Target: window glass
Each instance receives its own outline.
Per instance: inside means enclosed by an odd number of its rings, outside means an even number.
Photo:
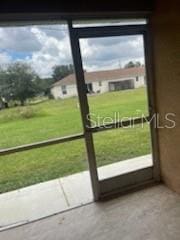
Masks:
[[[0,193],[14,190],[20,188],[57,178],[61,178],[79,172],[86,171],[88,168],[87,162],[86,151],[83,139],[70,142],[64,143],[52,146],[45,147],[17,153],[5,156],[0,156]]]
[[[70,46],[69,36],[67,24],[54,25],[31,25],[20,27],[0,27],[0,149],[19,145],[32,143],[82,132],[82,126],[74,70]]]
[[[62,92],[64,95],[67,94],[67,89],[65,85],[64,85],[60,88],[62,88]]]
[[[148,103],[146,82],[144,80],[144,76],[146,73],[146,69],[144,57],[144,50],[143,35],[132,35],[129,36],[103,37],[80,39],[80,45],[86,86],[88,86],[87,92],[91,123],[93,127],[115,122],[118,122],[124,119],[142,117],[148,115]],[[99,86],[101,82],[102,86]]]
[[[151,137],[149,124],[146,123],[137,125],[133,125],[119,129],[115,129],[97,133],[93,134],[96,155],[96,159],[98,167],[99,179],[109,178],[117,175],[122,174],[122,169],[126,173],[132,170],[152,166],[152,158],[151,151],[152,153],[151,144]]]

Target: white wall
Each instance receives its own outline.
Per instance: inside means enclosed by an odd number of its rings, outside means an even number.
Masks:
[[[138,76],[138,80],[137,82],[135,77],[135,88],[141,87],[145,85],[145,81],[144,76]]]
[[[77,90],[76,85],[67,85],[66,88],[67,94],[63,94],[62,91],[62,90],[61,86],[56,86],[51,89],[51,93],[54,97],[56,99],[62,99],[70,97],[77,96]]]
[[[134,87],[136,88],[141,87],[145,85],[144,76],[139,76],[138,79],[138,81],[136,81],[136,77],[132,78],[124,78],[112,80],[105,81],[101,81],[101,85],[100,87],[99,82],[93,82],[92,84],[94,93],[104,93],[109,91],[109,82],[117,82],[123,80],[133,79],[134,81]],[[62,98],[62,99],[70,97],[77,96],[77,89],[75,84],[73,85],[68,85],[66,86],[67,94],[64,94],[63,95],[61,86],[56,86],[51,89],[51,93],[54,97],[56,99]]]
[[[103,93],[109,91],[108,82],[109,81],[101,81],[101,86],[99,86],[99,82],[95,82],[91,83],[93,84],[93,90],[95,93],[100,92],[98,93]]]

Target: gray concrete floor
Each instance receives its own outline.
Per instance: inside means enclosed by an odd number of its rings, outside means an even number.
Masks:
[[[20,225],[49,216],[62,212],[66,210],[92,202],[93,202],[93,197],[90,180],[89,171],[84,171],[82,172],[65,177],[41,183],[13,191],[8,193],[0,194],[0,231],[11,227]],[[152,166],[152,155],[146,155],[144,156],[138,157],[116,163],[111,164],[98,168],[98,171],[100,179],[104,179],[121,174]]]
[[[45,219],[9,230],[0,233],[0,240],[120,240],[180,240],[180,196],[170,190],[163,185],[158,185],[137,192],[122,196],[113,200],[101,203],[94,203],[71,210]]]

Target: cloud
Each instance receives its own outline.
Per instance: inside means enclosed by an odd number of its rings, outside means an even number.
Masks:
[[[33,53],[32,58],[28,60],[34,68],[38,69],[38,73],[42,76],[47,76],[51,74],[53,66],[58,65],[64,64],[68,64],[72,63],[72,59],[71,55],[70,46],[67,29],[66,30],[66,34],[63,34],[61,39],[55,37],[54,35],[52,36],[47,35],[47,33],[37,27],[33,27],[31,30],[34,34],[42,46],[40,50]]]
[[[144,58],[143,41],[142,36],[136,35],[138,36],[131,36],[100,38],[86,39],[82,39],[80,40],[83,63],[85,69],[91,71],[96,70],[100,70],[106,68],[106,69],[110,69],[118,67],[121,65],[122,66],[129,61],[139,61],[143,63],[144,63]]]
[[[67,33],[68,30],[67,25],[63,24],[60,25],[60,24],[56,25],[50,25],[38,26],[38,28],[39,30],[44,32],[44,34],[45,32],[47,36],[49,36],[53,37],[57,39],[61,39],[65,37],[66,37]]]
[[[41,45],[36,37],[31,31],[31,27],[1,27],[0,30],[0,48],[6,50],[11,51],[30,52],[39,50],[41,47]]]
[[[41,25],[39,26],[34,26],[6,28],[0,28],[0,64],[6,63],[19,60],[28,62],[41,77],[46,77],[51,76],[53,66],[72,63],[72,59],[67,25]],[[116,68],[123,65],[131,60],[144,62],[143,49],[143,41],[141,36],[137,35],[138,36],[112,37],[100,38],[82,39],[80,40],[83,60],[83,65],[86,70],[90,71]]]
[[[8,63],[12,61],[11,55],[10,57],[6,52],[0,52],[0,62],[1,64],[0,65],[3,67],[7,65]]]
[[[24,61],[30,64],[34,69],[40,76],[45,77],[52,75],[52,69],[54,65],[63,64],[67,64],[72,63],[72,59],[71,55],[70,44],[68,36],[68,30],[66,25],[47,25],[45,26],[30,26],[24,27],[4,28],[0,28],[0,50],[4,52],[4,59],[6,58],[6,63],[14,61]],[[3,64],[5,60],[0,58],[0,64]]]

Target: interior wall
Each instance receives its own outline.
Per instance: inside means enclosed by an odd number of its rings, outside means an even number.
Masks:
[[[180,2],[177,0],[166,1],[156,0],[155,11],[150,19],[150,27],[152,38],[153,57],[154,65],[154,73],[155,81],[157,110],[160,115],[160,125],[163,126],[168,123],[164,118],[166,113],[175,113],[176,127],[171,129],[165,128],[158,128],[160,160],[160,166],[162,179],[170,188],[179,193],[180,193]]]

